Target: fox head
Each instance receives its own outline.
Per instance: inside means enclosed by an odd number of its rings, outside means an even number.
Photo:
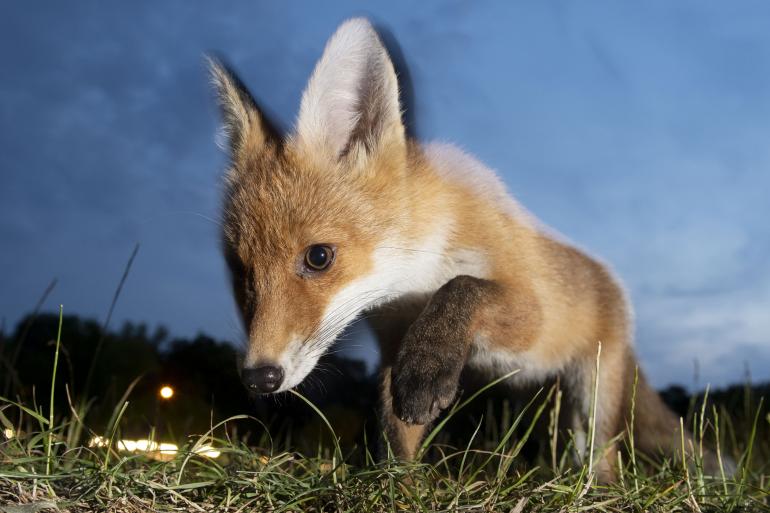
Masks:
[[[409,258],[392,249],[406,237],[403,230],[409,211],[403,184],[409,150],[401,117],[397,79],[391,60],[373,28],[365,19],[355,19],[345,22],[330,39],[302,97],[296,128],[289,136],[281,137],[267,120],[242,82],[226,66],[211,60],[211,72],[218,95],[230,159],[223,212],[223,245],[235,295],[248,338],[243,373],[244,384],[257,393],[286,391],[302,381],[341,331],[362,311],[396,294]]]

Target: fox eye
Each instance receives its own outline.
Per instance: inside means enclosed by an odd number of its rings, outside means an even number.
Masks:
[[[330,246],[318,244],[310,246],[306,251],[304,261],[308,269],[312,271],[322,271],[328,268],[332,263],[334,255],[334,250]]]

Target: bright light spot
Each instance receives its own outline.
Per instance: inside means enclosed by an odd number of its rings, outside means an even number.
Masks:
[[[141,439],[136,441],[134,446],[136,451],[146,452],[155,451],[157,450],[158,444],[152,441],[144,439]]]
[[[172,387],[168,386],[163,386],[159,391],[160,396],[164,399],[170,399],[174,394],[174,390]]]
[[[192,451],[197,454],[205,456],[209,458],[217,458],[221,455],[221,451],[215,449],[211,446],[207,445],[204,445],[197,448]]]
[[[159,449],[162,454],[174,454],[178,451],[178,447],[176,444],[168,443],[162,443],[159,445]]]
[[[100,436],[95,436],[90,440],[89,445],[91,447],[105,447],[107,444],[107,440],[104,438]]]
[[[118,444],[118,448],[123,451],[130,452],[135,452],[137,449],[137,442],[132,440],[121,440]]]
[[[178,453],[179,449],[177,445],[172,443],[160,443],[146,439],[140,439],[138,440],[120,440],[115,442],[113,446],[119,451],[132,453],[141,452],[146,453],[150,457],[156,459],[159,455],[164,456],[172,456]],[[193,449],[193,453],[210,458],[217,458],[221,455],[220,451],[209,445],[204,445]],[[95,436],[89,441],[89,446],[94,447],[107,447],[109,441],[105,438],[100,436]]]
[[[10,428],[6,428],[3,433],[4,433],[4,435],[7,439],[11,439],[14,438],[15,434],[14,430]]]

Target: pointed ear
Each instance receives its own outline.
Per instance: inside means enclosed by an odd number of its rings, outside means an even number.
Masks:
[[[355,18],[342,24],[328,42],[321,59],[317,64],[302,98],[296,136],[298,143],[312,152],[318,152],[335,161],[346,160],[356,163],[369,158],[388,145],[405,143],[404,129],[401,117],[397,79],[392,62],[371,24],[363,18]]]
[[[220,61],[212,57],[207,57],[211,78],[216,91],[223,121],[223,130],[226,142],[233,158],[251,152],[259,152],[264,150],[267,145],[280,145],[280,138],[274,128],[265,118],[257,106],[256,102],[243,83],[231,69]]]

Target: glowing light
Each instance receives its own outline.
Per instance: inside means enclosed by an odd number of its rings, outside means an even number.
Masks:
[[[221,455],[221,451],[218,450],[208,445],[204,445],[194,449],[193,452],[200,455],[205,456],[209,458],[217,458]]]
[[[156,442],[144,439],[141,439],[136,441],[133,445],[134,445],[136,451],[146,452],[157,451],[158,445]]]
[[[171,443],[160,443],[146,439],[140,439],[138,440],[120,440],[115,442],[113,446],[118,450],[123,452],[138,453],[136,452],[145,453],[149,457],[155,459],[161,458],[165,460],[176,455],[179,451],[178,445]],[[192,453],[210,458],[218,458],[222,452],[209,445],[203,445],[193,449]],[[95,436],[89,441],[89,446],[94,447],[107,447],[108,443],[108,439],[100,436]]]
[[[170,399],[174,394],[174,389],[167,385],[162,387],[159,391],[159,395],[164,399]]]
[[[162,443],[160,444],[159,445],[159,452],[163,454],[176,454],[178,451],[178,446],[174,444],[170,443]]]
[[[137,442],[132,440],[121,440],[118,444],[118,449],[123,451],[130,452],[137,452]]]
[[[104,438],[100,436],[94,436],[89,442],[89,446],[92,447],[105,447],[107,444],[107,440]]]
[[[3,433],[6,438],[10,440],[10,439],[14,438],[15,434],[14,430],[10,428],[6,428]]]

